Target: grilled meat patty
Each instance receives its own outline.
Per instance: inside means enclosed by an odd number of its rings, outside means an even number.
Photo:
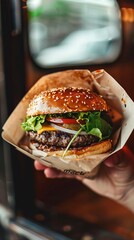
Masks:
[[[75,135],[60,131],[45,131],[41,134],[37,134],[39,133],[32,131],[28,131],[27,134],[32,142],[36,143],[37,146],[43,146],[41,147],[42,149],[44,144],[45,148],[49,147],[50,148],[52,147],[53,150],[60,149],[60,148],[62,149],[66,148],[73,137]],[[99,141],[99,138],[96,136],[90,134],[88,135],[78,135],[72,143],[70,148],[75,148],[88,146]]]

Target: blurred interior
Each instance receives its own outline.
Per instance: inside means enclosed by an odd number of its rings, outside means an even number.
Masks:
[[[103,68],[115,78],[123,87],[131,98],[134,99],[133,89],[134,43],[134,2],[125,0],[116,1],[108,0],[98,1],[100,0],[34,0],[12,1],[12,7],[7,0],[1,1],[1,41],[0,45],[2,50],[0,58],[0,122],[1,126],[23,96],[40,77],[46,74],[67,69],[74,69],[87,68],[91,71]],[[1,206],[11,211],[12,219],[15,219],[10,226],[10,231],[20,233],[20,230],[13,230],[16,222],[20,226],[27,226],[27,234],[20,234],[25,235],[26,239],[32,239],[28,233],[28,229],[34,232],[33,227],[37,235],[37,228],[42,234],[46,234],[46,239],[78,239],[82,240],[99,239],[124,239],[134,240],[134,216],[129,210],[113,201],[104,197],[100,196],[88,189],[79,182],[75,180],[67,179],[47,179],[42,172],[37,172],[34,168],[32,161],[1,140],[0,145],[0,149],[2,161],[0,163],[0,192],[2,193],[0,197]],[[134,147],[134,135],[132,132],[127,144],[132,151]],[[52,234],[47,230],[52,230]]]
[[[52,68],[60,66],[84,65],[85,64],[109,62],[114,61],[119,55],[121,47],[121,32],[120,13],[115,1],[95,1],[90,0],[86,1],[70,1],[66,0],[50,1],[33,1],[27,1],[29,22],[28,27],[28,37],[30,52],[36,63],[45,68]]]

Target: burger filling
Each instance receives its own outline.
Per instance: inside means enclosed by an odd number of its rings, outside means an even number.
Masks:
[[[64,156],[68,149],[72,149],[77,148],[86,147],[110,137],[112,130],[112,124],[110,118],[106,112],[95,111],[93,112],[83,112],[55,114],[50,114],[27,117],[22,124],[22,128],[27,132],[25,133],[29,136],[30,142],[35,145],[37,149],[45,151],[64,149]]]
[[[45,131],[41,134],[39,134],[33,131],[29,131],[28,134],[28,135],[33,142],[34,145],[40,150],[53,150],[64,149],[67,147],[74,135],[65,132],[59,131]],[[92,144],[93,143],[98,142],[99,138],[96,136],[90,134],[88,135],[79,135],[75,138],[70,147],[71,148],[75,148],[84,147]]]

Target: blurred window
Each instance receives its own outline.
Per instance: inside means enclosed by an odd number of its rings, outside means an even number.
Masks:
[[[28,35],[30,52],[35,62],[40,66],[46,68],[50,68],[62,66],[69,66],[87,64],[109,63],[114,61],[119,55],[121,47],[121,30],[120,11],[117,2],[114,0],[28,0],[27,2],[29,25]]]

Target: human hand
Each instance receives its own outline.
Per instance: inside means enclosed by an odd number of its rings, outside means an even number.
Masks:
[[[130,150],[126,147],[124,147],[124,148],[105,160],[101,166],[99,171],[98,174],[94,180],[87,179],[83,179],[83,183],[94,191],[99,194],[110,198],[126,206],[132,210],[133,212],[134,210],[134,160],[134,156]]]
[[[34,164],[36,170],[42,171],[42,170],[44,171],[44,175],[48,178],[75,178],[79,180],[83,179],[82,178],[78,176],[73,175],[65,173],[61,171],[51,167],[51,168],[44,165],[37,161],[35,161]]]
[[[121,203],[129,208],[133,211],[134,211],[134,203],[133,205],[134,199],[134,156],[131,152],[127,147],[124,147],[124,148],[105,160],[102,164],[99,171],[97,175],[94,179],[90,179],[78,177],[76,177],[72,175],[66,174],[53,168],[49,168],[44,166],[36,161],[35,162],[35,168],[38,170],[44,170],[44,173],[46,177],[51,178],[76,178],[80,180],[88,187],[97,193],[115,200]]]

